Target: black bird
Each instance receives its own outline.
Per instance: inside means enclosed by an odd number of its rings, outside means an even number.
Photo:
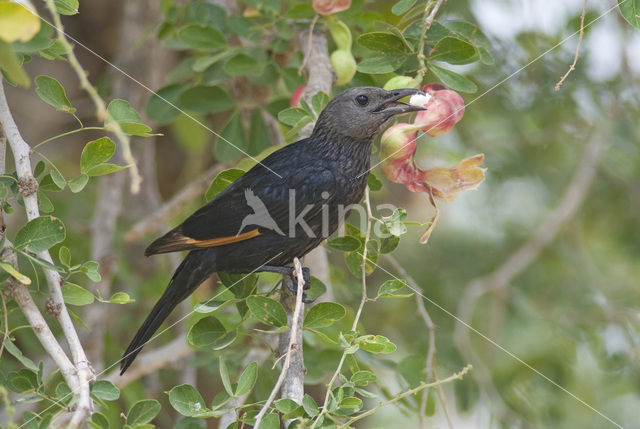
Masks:
[[[129,367],[141,349],[177,305],[187,297],[206,279],[215,272],[250,273],[256,271],[267,271],[291,274],[292,268],[286,266],[296,257],[302,257],[317,246],[337,229],[345,216],[342,209],[360,201],[366,188],[373,140],[386,122],[395,115],[424,109],[399,102],[401,98],[421,92],[413,89],[385,90],[373,87],[359,87],[346,90],[331,100],[319,116],[311,136],[286,146],[265,158],[178,226],[150,244],[144,255],[189,250],[188,254],[176,270],[166,290],[138,331],[121,360],[121,375]]]

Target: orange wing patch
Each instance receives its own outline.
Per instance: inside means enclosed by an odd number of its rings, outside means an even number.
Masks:
[[[261,235],[258,229],[256,229],[240,234],[233,236],[222,237],[204,240],[199,240],[191,238],[187,238],[183,243],[197,247],[211,247],[224,245],[242,241],[253,238],[257,236]]]

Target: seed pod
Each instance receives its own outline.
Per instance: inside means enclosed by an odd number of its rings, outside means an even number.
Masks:
[[[351,81],[356,71],[356,61],[350,51],[338,49],[331,54],[330,61],[337,75],[336,85],[343,85]]]

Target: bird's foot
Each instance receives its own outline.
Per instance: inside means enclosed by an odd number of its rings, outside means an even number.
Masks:
[[[291,281],[285,281],[283,282],[286,287],[294,296],[297,295],[297,280],[295,268],[288,266],[271,266],[265,265],[259,271],[273,272],[288,276]],[[308,290],[311,286],[311,280],[310,269],[307,267],[302,267],[302,272],[304,284],[303,290]],[[306,293],[303,292],[302,299],[303,303],[312,303],[315,299],[306,299]]]

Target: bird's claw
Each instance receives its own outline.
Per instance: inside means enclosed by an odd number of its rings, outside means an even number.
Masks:
[[[297,277],[295,269],[293,269],[290,275],[292,281],[291,283],[285,282],[287,288],[294,296],[297,295]],[[309,290],[311,286],[311,280],[310,269],[307,267],[302,267],[302,272],[304,284],[303,287],[303,291]],[[315,299],[307,299],[305,291],[302,295],[302,303],[311,303],[315,301]]]

